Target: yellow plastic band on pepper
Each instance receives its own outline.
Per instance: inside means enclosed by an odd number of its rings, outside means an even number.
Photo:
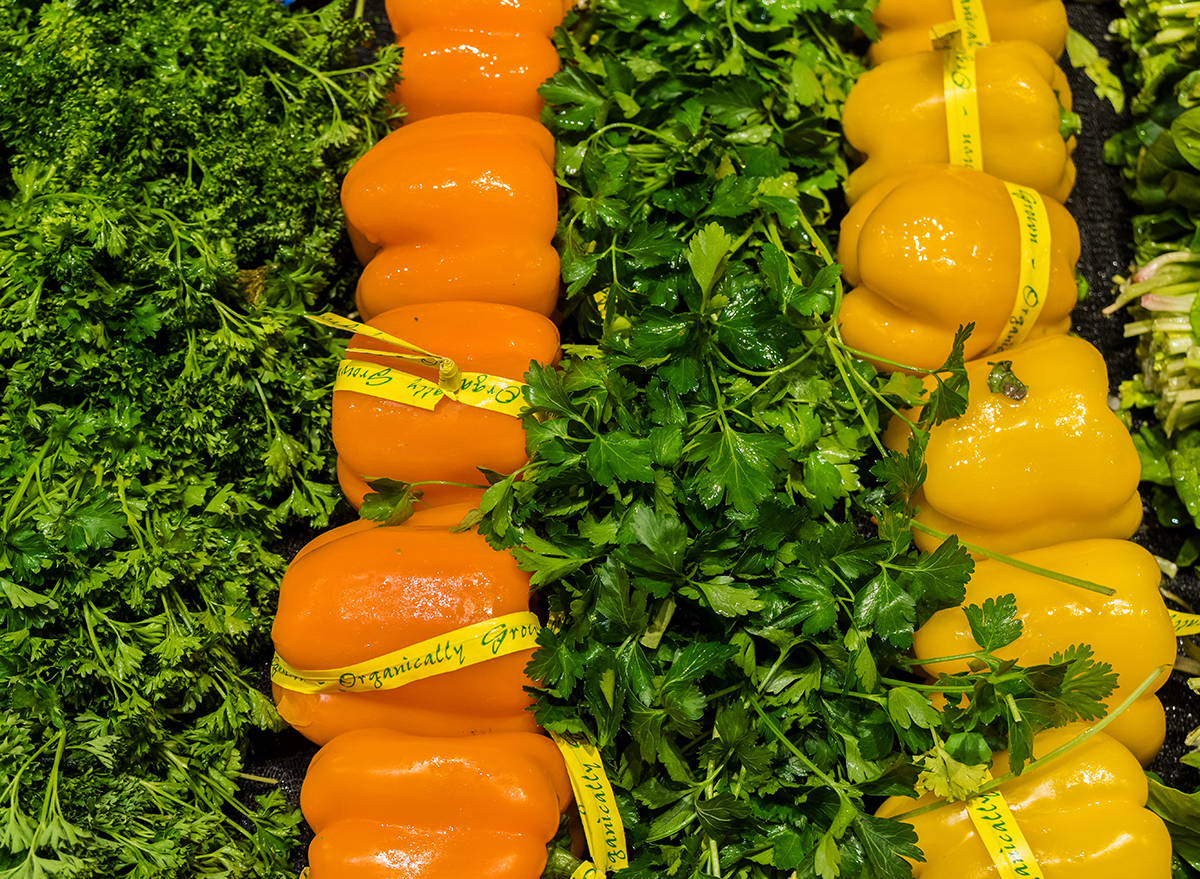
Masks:
[[[585,739],[551,732],[551,737],[562,753],[583,824],[585,836],[598,879],[602,879],[607,873],[627,866],[628,858],[623,824],[616,806],[613,790],[605,772],[601,758],[595,747]]]
[[[987,848],[1001,879],[1043,879],[1043,874],[1029,845],[1019,827],[1000,790],[992,790],[967,799],[966,808],[980,838]]]
[[[275,653],[271,667],[271,682],[285,689],[306,694],[333,692],[369,692],[398,688],[409,683],[456,670],[501,656],[536,647],[536,638],[541,626],[536,615],[526,610],[479,622],[409,646],[377,658],[339,669],[315,670],[297,670]]]
[[[978,47],[991,42],[990,33],[982,0],[952,0],[955,21],[960,25],[967,45]]]
[[[601,875],[595,866],[590,862],[584,862],[571,874],[570,879],[597,879]]]
[[[962,28],[956,21],[931,28],[930,36],[935,46],[943,51],[943,70],[944,100],[947,123],[950,164],[982,171],[982,150],[976,72],[975,46],[966,41]]]
[[[520,417],[529,407],[521,391],[525,383],[484,373],[464,372],[459,374],[459,387],[453,391],[447,390],[430,380],[396,369],[358,360],[347,359],[340,362],[334,384],[334,391],[352,391],[432,411],[443,397],[451,399],[463,404],[516,417]]]
[[[1017,214],[1021,240],[1019,280],[1012,313],[1005,328],[994,344],[986,353],[990,355],[1016,346],[1025,340],[1035,325],[1049,294],[1051,251],[1051,239],[1048,214],[1042,196],[1033,189],[1006,182],[1005,184]]]
[[[298,879],[308,879],[310,872],[310,867],[305,867],[301,872],[298,877]]]
[[[1168,611],[1174,627],[1174,632],[1176,636],[1187,636],[1196,634],[1200,634],[1200,615],[1185,613],[1173,610]]]
[[[310,320],[333,328],[340,329],[367,336],[405,350],[392,352],[371,350],[365,352],[378,356],[392,357],[439,369],[438,386],[449,391],[456,390],[461,376],[458,366],[449,358],[434,354],[420,347],[402,340],[374,327],[333,314],[328,313],[320,315],[308,315]],[[366,349],[350,348],[354,352],[362,352]]]

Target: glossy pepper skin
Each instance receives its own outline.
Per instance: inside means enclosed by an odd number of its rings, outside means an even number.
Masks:
[[[1043,663],[1074,645],[1089,644],[1097,661],[1109,663],[1118,675],[1118,686],[1106,701],[1114,709],[1156,669],[1163,669],[1145,693],[1106,727],[1104,731],[1127,747],[1142,765],[1148,765],[1158,753],[1165,737],[1165,715],[1156,691],[1166,682],[1176,655],[1176,637],[1159,589],[1162,574],[1153,555],[1137,544],[1126,540],[1098,539],[1064,543],[1014,555],[1018,560],[1115,589],[1115,595],[1107,596],[994,561],[979,561],[968,584],[964,604],[983,605],[986,600],[1012,593],[1023,628],[1018,640],[994,652],[1002,659],[1016,659],[1023,665]],[[960,607],[938,612],[914,634],[913,650],[917,659],[958,655],[978,649]],[[967,660],[926,664],[921,667],[930,677],[967,671]]]
[[[338,479],[349,502],[357,507],[369,488],[364,478],[386,477],[405,482],[438,481],[487,486],[479,467],[506,474],[516,471],[528,461],[525,434],[520,418],[443,398],[432,411],[346,389],[333,392],[332,436],[338,455]],[[559,333],[552,320],[520,308],[480,302],[445,302],[415,305],[391,310],[372,319],[370,325],[436,354],[452,358],[460,369],[521,381],[533,360],[546,367],[559,360]],[[476,499],[479,491],[452,485],[423,485],[423,501],[430,506]],[[391,367],[436,381],[437,370],[380,356],[348,352],[347,359]],[[388,344],[357,334],[350,340],[350,348],[389,350]]]
[[[1020,402],[989,390],[987,379],[992,368],[986,359],[966,364],[970,387],[965,414],[931,429],[925,459],[928,475],[912,501],[919,509],[914,521],[993,551],[1008,554],[1074,540],[1104,537],[1123,539],[1133,535],[1141,521],[1142,507],[1137,489],[1140,476],[1139,457],[1126,428],[1108,406],[1108,379],[1103,357],[1092,345],[1076,337],[1059,334],[1033,340],[1001,355],[1029,390]],[[883,436],[885,446],[904,452],[910,433],[903,419],[893,417]],[[930,550],[941,542],[917,530],[913,537],[919,549]]]
[[[325,745],[311,761],[301,792],[301,810],[316,835],[308,851],[312,879],[459,879],[468,875],[501,879],[538,879],[547,859],[546,845],[558,831],[560,815],[574,803],[562,756],[548,737],[529,733],[502,733],[465,737],[420,737],[385,729],[364,729],[342,734]]]
[[[272,636],[278,654],[296,669],[336,669],[369,660],[470,624],[529,609],[529,574],[519,570],[512,554],[493,550],[475,531],[451,532],[473,505],[459,504],[418,511],[403,525],[387,526],[364,519],[324,532],[299,551],[282,578]],[[490,732],[535,731],[530,697],[522,688],[534,685],[524,672],[533,650],[524,650],[391,689],[372,692],[305,694],[274,688],[280,716],[309,739],[320,745],[347,731],[367,727],[386,727],[414,734],[452,736]]]
[[[1019,287],[1021,240],[1018,217],[1002,181],[982,172],[949,164],[907,168],[879,182],[849,211],[841,223],[838,252],[845,280],[853,288],[845,295],[839,317],[843,340],[855,349],[926,372],[944,364],[959,325],[976,324],[965,346],[967,360],[985,355],[1007,328]],[[1075,267],[1080,251],[1078,228],[1070,213],[1055,201],[1045,200],[1052,248],[1049,291],[1033,333],[1066,332],[1077,297]]]
[[[536,120],[544,103],[537,89],[559,69],[559,59],[550,39],[565,12],[562,0],[387,0],[386,11],[398,44],[404,49],[404,72],[394,95],[410,122],[438,115],[482,111],[521,115]]]
[[[1015,41],[980,46],[976,54],[982,170],[1003,180],[1026,186],[1062,204],[1074,186],[1076,171],[1071,155],[1076,143],[1073,135],[1065,140],[1060,132],[1060,106],[1070,112],[1072,99],[1064,73],[1044,50],[1029,42]],[[882,178],[910,165],[950,162],[944,92],[943,50],[904,55],[867,71],[852,88],[844,106],[843,125],[847,143],[866,158],[847,178],[844,195],[851,206]]]
[[[351,240],[364,267],[356,293],[357,308],[365,320],[392,308],[423,302],[469,300],[509,304],[550,316],[558,300],[560,259],[552,244],[558,217],[553,138],[538,122],[523,117],[496,113],[460,113],[407,124],[386,136],[353,165],[343,182],[341,197]]]
[[[1139,763],[1125,747],[1101,731],[1058,758],[999,786],[1044,875],[1053,879],[1168,879],[1171,875],[1171,840],[1162,820],[1145,808],[1148,783]],[[962,803],[954,803],[905,821],[916,829],[926,861],[913,863],[913,879],[998,879],[999,874]],[[1086,728],[1073,724],[1044,732],[1035,737],[1033,749],[1036,758],[1064,745]],[[875,814],[890,818],[935,801],[930,793],[917,800],[891,797]],[[996,753],[991,772],[996,778],[1008,772],[1008,752]]]
[[[872,15],[880,33],[880,39],[872,44],[868,51],[868,60],[873,65],[879,65],[896,57],[933,49],[928,34],[932,27],[955,19],[951,0],[880,0]],[[983,0],[982,5],[992,41],[1026,40],[1038,44],[1052,59],[1058,59],[1064,50],[1068,29],[1065,4],[1060,0]]]

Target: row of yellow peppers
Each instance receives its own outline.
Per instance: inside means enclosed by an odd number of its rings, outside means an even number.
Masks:
[[[933,429],[926,453],[927,478],[916,496],[916,544],[928,550],[941,541],[930,530],[1051,571],[1111,587],[1108,597],[997,561],[980,561],[968,587],[966,604],[1013,593],[1024,628],[1021,638],[997,654],[1027,664],[1042,663],[1073,645],[1086,643],[1120,675],[1108,704],[1113,709],[1147,678],[1154,683],[1105,729],[1053,761],[1000,786],[1027,841],[1027,854],[1054,877],[1169,877],[1171,844],[1163,823],[1145,808],[1147,785],[1141,769],[1159,752],[1165,733],[1164,711],[1154,692],[1165,682],[1176,652],[1173,627],[1159,592],[1160,571],[1153,556],[1129,540],[1141,522],[1138,455],[1126,430],[1109,407],[1106,363],[1091,344],[1067,334],[1076,297],[1075,266],[1080,250],[1077,226],[1063,205],[1075,181],[1072,148],[1070,91],[1057,62],[1068,28],[1062,0],[981,0],[881,0],[874,15],[884,38],[871,49],[872,68],[859,81],[845,102],[844,135],[861,162],[849,177],[838,253],[850,288],[840,316],[842,339],[885,368],[929,373],[945,361],[959,326],[975,324],[965,349],[970,388],[966,414]],[[926,879],[1009,876],[992,857],[962,803],[911,816],[927,861],[914,865],[914,875]],[[1036,319],[1010,349],[998,346],[1018,319],[1019,272],[1023,254],[1019,221],[1006,181],[1041,193],[1051,238],[1049,277]],[[947,113],[954,46],[935,45],[934,27],[957,17],[961,34],[991,33],[973,52],[980,149],[966,161],[951,149]],[[978,650],[960,609],[937,613],[913,638],[916,658],[955,657]],[[987,378],[1001,358],[1028,389],[1023,396],[990,390]],[[1084,729],[1076,724],[1038,736],[1035,757],[1062,747]],[[893,816],[934,804],[932,793],[918,801],[889,799],[879,814]],[[883,439],[890,448],[904,450],[910,433],[904,420],[895,418]],[[965,670],[966,659],[928,662],[927,675]],[[993,774],[1007,773],[1007,755],[997,754]]]
[[[358,508],[378,477],[414,484],[423,493],[411,518],[395,526],[364,519],[325,532],[299,551],[282,580],[275,626],[275,695],[281,716],[321,748],[310,765],[301,793],[301,809],[315,836],[309,848],[310,879],[457,879],[462,876],[533,879],[543,874],[549,843],[572,808],[573,793],[562,755],[532,720],[525,670],[532,647],[465,665],[454,632],[530,611],[529,575],[474,532],[452,530],[480,500],[481,467],[508,474],[527,460],[520,419],[454,395],[455,387],[522,378],[531,360],[550,366],[559,358],[559,334],[550,316],[557,303],[560,264],[552,243],[558,214],[552,137],[539,123],[538,86],[558,68],[550,37],[565,12],[562,0],[388,0],[388,17],[404,53],[404,76],[394,96],[406,120],[355,164],[344,182],[342,198],[352,243],[364,267],[356,294],[361,329],[351,340],[333,394],[333,437],[343,493]],[[387,685],[416,668],[447,670],[393,687]],[[337,682],[318,689],[302,685],[318,678]]]

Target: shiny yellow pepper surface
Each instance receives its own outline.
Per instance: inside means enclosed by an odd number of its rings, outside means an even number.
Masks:
[[[933,49],[928,33],[933,26],[955,19],[952,0],[880,0],[872,15],[881,37],[868,49],[868,59],[872,65],[879,65],[895,57]],[[1068,23],[1065,5],[1061,0],[983,0],[979,5],[986,20],[991,41],[1026,40],[1037,44],[1052,58],[1059,59],[1064,49],[1068,31]]]
[[[930,165],[907,168],[879,182],[851,208],[841,223],[838,254],[846,282],[853,287],[844,299],[839,318],[844,342],[875,357],[925,372],[939,367],[950,354],[957,328],[972,323],[976,326],[965,347],[967,360],[987,354],[1007,327],[1020,286],[1021,239],[1018,215],[1002,181],[983,172],[952,165]],[[1078,227],[1068,211],[1056,202],[1046,199],[1051,261],[1049,289],[1032,333],[1066,332],[1077,297],[1075,267],[1080,251]]]
[[[1128,538],[1141,522],[1142,507],[1138,491],[1141,462],[1127,430],[1108,405],[1108,381],[1104,357],[1088,342],[1062,333],[1032,340],[993,359],[972,361],[966,367],[970,387],[966,413],[931,429],[925,457],[927,476],[914,497],[916,523],[1006,555],[1066,541],[1103,537]],[[1028,389],[1020,400],[989,389],[990,363],[1011,362],[1013,373]],[[910,430],[904,418],[893,417],[882,439],[889,448],[904,452]],[[941,542],[916,528],[913,533],[917,546],[928,551]]]
[[[1074,186],[1076,171],[1070,156],[1075,146],[1074,135],[1064,138],[1060,130],[1060,109],[1069,112],[1073,103],[1065,74],[1043,49],[1023,40],[982,45],[976,52],[976,84],[982,170],[1006,181],[1029,187],[1062,204]],[[853,204],[881,179],[909,165],[951,162],[943,70],[944,51],[929,51],[900,57],[865,72],[852,88],[843,109],[843,128],[849,146],[865,157],[861,165],[850,173],[844,188],[848,204]]]
[[[1014,555],[1019,561],[1114,589],[1114,595],[1108,596],[996,561],[979,562],[966,589],[964,604],[983,606],[986,600],[1012,594],[1023,627],[1021,637],[994,652],[999,659],[1013,659],[1026,666],[1048,662],[1052,656],[1078,644],[1089,644],[1097,661],[1109,663],[1118,676],[1117,687],[1106,701],[1109,708],[1115,708],[1157,669],[1158,675],[1148,689],[1105,728],[1105,732],[1126,746],[1143,765],[1149,765],[1161,747],[1165,736],[1165,711],[1155,692],[1166,682],[1177,651],[1173,625],[1159,591],[1161,572],[1152,553],[1127,540],[1097,539],[1064,543]],[[961,607],[939,611],[914,634],[913,649],[917,659],[957,656],[978,650]],[[926,663],[921,668],[930,677],[968,671],[968,659]]]
[[[1046,879],[1167,879],[1171,876],[1171,840],[1162,820],[1145,808],[1148,782],[1137,760],[1125,747],[1100,731],[1066,753],[1001,785],[1000,790]],[[905,820],[916,829],[926,861],[913,864],[914,879],[997,879],[1001,876],[962,803],[950,803],[932,811]],[[1065,744],[1086,728],[1074,724],[1041,733],[1034,739],[1033,754],[1038,758]],[[918,800],[891,797],[876,813],[881,817],[893,817],[936,801],[929,793]],[[995,755],[991,774],[998,777],[1008,773],[1008,754],[1004,752]]]

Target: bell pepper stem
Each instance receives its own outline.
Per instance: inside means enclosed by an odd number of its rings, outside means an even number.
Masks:
[[[1024,571],[1042,576],[1107,596],[1115,595],[1115,590],[1097,583],[1068,575],[1022,561],[1013,558],[961,540],[958,542],[970,552]],[[911,524],[912,528],[940,540],[949,539],[948,535],[914,520]]]

